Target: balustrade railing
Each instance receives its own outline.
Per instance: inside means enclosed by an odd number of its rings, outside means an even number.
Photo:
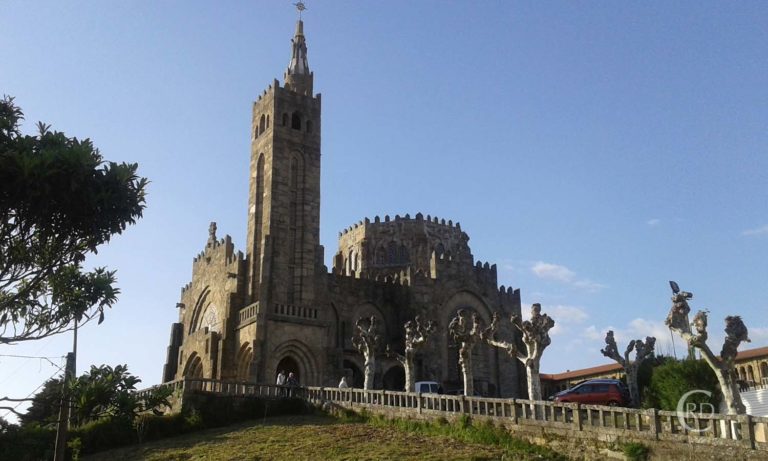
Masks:
[[[628,431],[641,438],[684,441],[688,443],[724,443],[768,451],[768,417],[758,417],[747,415],[702,414],[594,405],[513,399],[474,397],[375,390],[368,391],[356,388],[294,387],[242,382],[231,382],[208,379],[187,379],[161,384],[185,391],[197,391],[239,396],[255,396],[265,398],[301,398],[312,404],[319,405],[330,403],[349,408],[358,407],[395,414],[417,414],[448,417],[462,415],[493,419],[505,423],[558,427],[581,431],[605,433],[624,433]]]
[[[258,312],[259,308],[259,302],[255,302],[239,310],[238,323],[242,324],[246,323],[255,318]]]

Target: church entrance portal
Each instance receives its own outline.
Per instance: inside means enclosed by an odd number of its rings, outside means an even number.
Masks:
[[[278,365],[273,378],[273,382],[276,382],[277,374],[282,370],[287,377],[291,373],[293,373],[299,383],[302,384],[302,376],[301,376],[298,364],[294,358],[290,357],[284,357],[278,364]]]

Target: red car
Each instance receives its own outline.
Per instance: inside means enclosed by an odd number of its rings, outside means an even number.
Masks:
[[[628,389],[624,383],[618,380],[612,379],[594,379],[583,382],[572,388],[558,393],[554,397],[554,401],[565,403],[569,402],[574,403],[617,406],[626,406],[629,402],[629,393]]]

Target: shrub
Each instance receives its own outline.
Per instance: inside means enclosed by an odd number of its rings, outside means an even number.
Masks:
[[[55,430],[35,424],[31,424],[25,427],[0,433],[0,459],[4,460],[25,461],[34,461],[42,459],[52,459],[54,454],[55,434]]]
[[[688,360],[678,361],[670,360],[655,368],[651,377],[649,386],[646,391],[644,406],[654,408],[671,411],[675,411],[681,397],[689,391],[698,389],[708,391],[712,393],[710,398],[700,392],[689,397],[687,402],[696,404],[709,403],[718,409],[720,397],[719,384],[713,371],[704,360]]]
[[[628,461],[643,461],[647,460],[650,453],[650,449],[645,445],[641,443],[634,442],[630,442],[623,445],[623,451]]]

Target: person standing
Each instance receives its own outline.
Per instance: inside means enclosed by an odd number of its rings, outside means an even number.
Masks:
[[[286,382],[286,376],[283,370],[280,370],[277,376],[276,385],[278,386],[284,386]],[[279,393],[281,397],[285,396],[286,392],[286,390],[282,387],[281,387],[279,391]]]
[[[286,385],[288,386],[289,397],[294,397],[295,390],[293,389],[299,386],[299,384],[298,380],[293,372],[290,372],[288,376],[286,381]]]
[[[343,376],[338,386],[340,390],[341,389],[345,389],[349,388],[349,385],[348,385],[346,376]]]

